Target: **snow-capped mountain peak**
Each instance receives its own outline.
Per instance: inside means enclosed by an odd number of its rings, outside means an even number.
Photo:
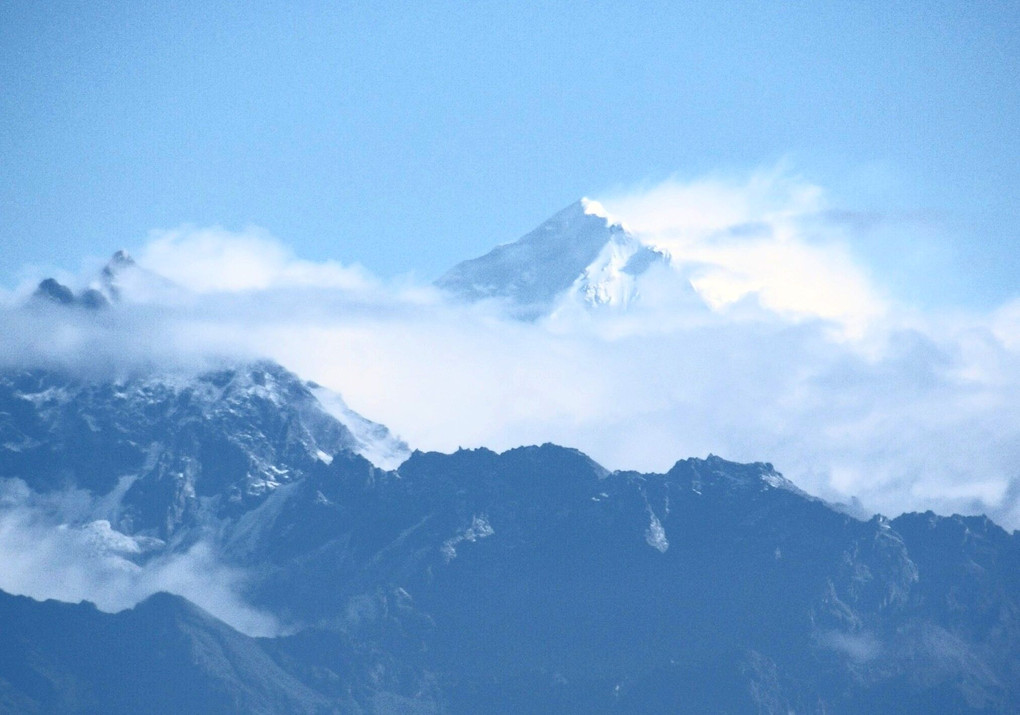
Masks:
[[[589,305],[625,305],[637,296],[634,278],[654,263],[669,261],[664,253],[644,244],[611,217],[597,201],[582,199],[567,207],[517,241],[498,246],[483,256],[460,263],[437,281],[438,286],[459,297],[467,300],[500,299],[506,301],[519,317],[534,318],[547,313],[565,294],[574,294]]]
[[[664,228],[655,223],[665,219],[642,219],[638,209],[627,209],[628,224],[598,201],[584,198],[562,210],[520,240],[498,246],[485,255],[459,263],[435,283],[454,297],[471,302],[497,299],[511,316],[528,320],[550,318],[559,326],[598,325],[617,331],[674,325],[680,315],[685,320],[778,320],[793,324],[812,319],[828,324],[834,337],[854,339],[861,337],[875,318],[884,315],[887,303],[837,245],[821,248],[781,221],[748,222],[700,221],[697,206],[674,207],[677,213],[690,209],[691,221]]]

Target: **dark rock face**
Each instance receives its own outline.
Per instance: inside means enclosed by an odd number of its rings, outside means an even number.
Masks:
[[[158,712],[219,713],[329,713],[355,710],[354,701],[328,697],[308,686],[282,668],[258,641],[236,632],[180,597],[159,593],[130,610],[114,615],[102,613],[89,604],[41,603],[0,593],[0,620],[4,635],[4,647],[0,653],[0,707],[4,712],[39,713],[154,713]]]
[[[248,639],[178,598],[160,597],[113,616],[82,606],[0,599],[0,631],[16,646],[0,649],[0,704],[13,711],[150,712],[159,708],[143,698],[145,689],[189,711],[264,712],[1015,712],[1020,706],[1020,540],[984,518],[917,514],[861,521],[801,492],[767,464],[737,464],[715,457],[682,460],[665,474],[609,472],[578,451],[547,444],[496,453],[483,449],[444,454],[416,452],[395,471],[383,471],[349,450],[352,435],[318,408],[308,386],[277,366],[259,363],[180,381],[153,378],[94,384],[44,372],[17,373],[0,379],[0,477],[19,477],[37,492],[73,486],[118,500],[118,529],[172,537],[165,550],[184,548],[201,530],[222,561],[249,574],[246,599],[297,629],[295,635],[273,639]],[[133,662],[88,663],[91,647],[126,650]],[[137,693],[116,677],[148,667]]]
[[[75,305],[94,310],[109,306],[109,301],[103,293],[93,288],[88,288],[75,295],[71,289],[52,278],[42,280],[33,295],[36,300],[50,301],[59,305],[68,306]]]
[[[107,308],[120,299],[120,290],[119,281],[125,272],[144,272],[124,250],[118,250],[101,270],[97,280],[93,281],[92,285],[81,290],[77,294],[69,287],[52,278],[43,279],[33,294],[34,300],[53,303],[62,306],[77,306],[92,310]],[[166,283],[164,279],[153,276],[153,280]]]
[[[337,457],[329,467],[271,498],[282,501],[244,552],[272,563],[255,597],[265,606],[320,623],[399,655],[399,660],[438,677],[453,711],[580,711],[701,712],[708,711],[817,712],[900,711],[906,702],[923,702],[930,711],[1009,711],[1018,704],[1016,567],[1020,540],[983,519],[981,531],[971,528],[967,551],[897,531],[896,524],[931,519],[937,532],[969,520],[918,515],[860,522],[798,491],[767,464],[739,465],[716,458],[681,461],[667,474],[608,473],[579,452],[548,445],[495,454],[484,449],[447,455],[417,453],[395,473],[380,472],[358,458]],[[955,552],[937,557],[942,569],[983,567],[983,580],[967,581],[965,573],[938,574],[928,562],[945,547]]]
[[[73,303],[75,299],[73,293],[70,288],[61,284],[53,278],[48,278],[41,281],[35,292],[35,297],[51,300],[56,303],[65,305]]]

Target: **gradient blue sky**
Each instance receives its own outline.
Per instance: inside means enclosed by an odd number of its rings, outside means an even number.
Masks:
[[[782,162],[829,192],[832,204],[882,228],[857,231],[854,249],[901,297],[922,303],[982,307],[1020,293],[1020,4],[1015,2],[683,3],[376,3],[12,2],[0,9],[0,285],[12,286],[36,269],[80,269],[83,260],[144,243],[148,231],[181,225],[264,226],[305,258],[359,262],[382,277],[409,272],[429,280],[454,263],[524,233],[573,199],[667,180],[749,170]]]

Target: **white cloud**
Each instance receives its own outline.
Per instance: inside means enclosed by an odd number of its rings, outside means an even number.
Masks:
[[[670,180],[640,191],[600,198],[599,209],[649,243],[668,251],[676,267],[689,272],[692,286],[713,309],[723,310],[751,296],[761,307],[792,319],[819,318],[838,324],[846,336],[859,337],[889,310],[886,301],[848,251],[836,226],[827,226],[817,219],[827,207],[822,189],[779,168],[734,179],[708,179],[689,182]]]
[[[852,345],[833,341],[818,325],[717,323],[656,335],[635,335],[609,340],[597,334],[556,334],[539,325],[493,321],[489,315],[437,310],[433,315],[409,314],[345,325],[264,326],[251,338],[298,371],[341,391],[353,407],[393,428],[415,447],[448,451],[460,446],[508,447],[551,440],[580,448],[611,468],[665,470],[678,458],[712,452],[737,460],[771,460],[807,491],[842,501],[856,495],[872,508],[888,513],[931,508],[941,512],[987,512],[1015,527],[1015,505],[1006,491],[1020,468],[1020,367],[1019,356],[993,341],[977,351],[966,346],[967,335],[930,336],[903,329],[891,330],[871,352],[860,352]]]
[[[880,656],[883,650],[882,643],[870,632],[861,632],[849,633],[833,630],[826,630],[815,633],[815,641],[823,647],[840,652],[857,663],[866,663]]]
[[[822,189],[789,173],[783,166],[768,170],[759,170],[746,176],[734,177],[711,177],[688,181],[672,179],[650,186],[597,198],[603,213],[629,230],[642,235],[661,236],[680,245],[686,242],[697,243],[716,233],[738,226],[749,226],[761,221],[771,221],[808,214],[820,210],[824,205]]]
[[[370,279],[364,271],[356,267],[346,267],[334,261],[317,263],[296,258],[290,249],[262,229],[251,227],[242,232],[236,233],[217,228],[195,228],[186,227],[168,231],[154,232],[138,257],[139,263],[180,285],[197,293],[236,292],[295,286],[357,290],[366,289]]]
[[[1020,350],[1020,299],[1016,299],[1004,305],[993,314],[991,322],[991,328],[996,338],[1005,345],[1014,350]]]

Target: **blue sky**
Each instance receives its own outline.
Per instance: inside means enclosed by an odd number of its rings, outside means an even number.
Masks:
[[[409,272],[430,280],[458,261],[522,234],[579,196],[624,191],[669,179],[748,171],[782,162],[829,194],[828,204],[863,222],[851,248],[906,301],[986,308],[1016,295],[1020,256],[1020,6],[1013,2],[843,3],[626,3],[399,3],[212,4],[11,2],[0,8],[0,284],[11,286],[36,268],[77,270],[85,259],[144,244],[149,230],[181,226],[263,227],[307,259],[358,262],[382,277]]]

